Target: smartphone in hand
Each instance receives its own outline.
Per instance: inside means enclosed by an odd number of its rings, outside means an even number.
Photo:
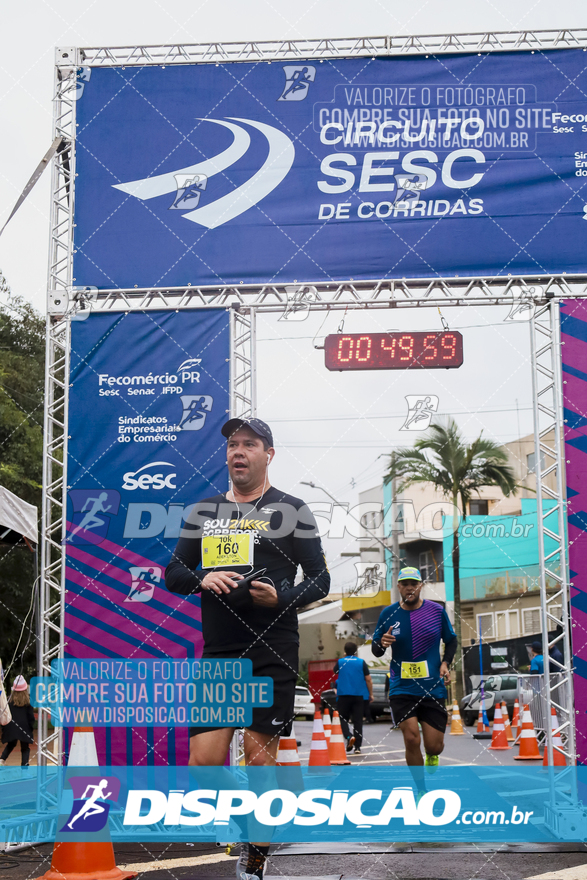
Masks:
[[[264,575],[268,568],[264,568],[252,573],[247,575],[243,578],[235,582],[237,587],[246,589],[250,588],[251,582],[258,579]]]

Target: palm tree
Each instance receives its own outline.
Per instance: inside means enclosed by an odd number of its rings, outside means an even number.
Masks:
[[[455,659],[457,698],[462,698],[462,671],[461,604],[459,570],[459,532],[458,509],[462,510],[462,517],[466,518],[467,506],[475,493],[479,497],[479,489],[486,486],[496,486],[507,496],[514,494],[517,487],[514,472],[508,464],[508,454],[494,442],[479,435],[471,444],[466,443],[455,421],[451,419],[446,427],[439,424],[431,426],[427,435],[417,440],[412,448],[397,449],[391,456],[389,468],[384,477],[386,484],[396,477],[398,494],[416,483],[430,483],[453,503],[453,543],[452,554],[454,585],[454,618],[459,647]]]

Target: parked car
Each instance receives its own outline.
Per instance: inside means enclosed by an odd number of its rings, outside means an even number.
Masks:
[[[376,720],[383,714],[390,714],[389,700],[388,696],[389,690],[389,678],[388,673],[384,670],[377,669],[370,672],[372,680],[374,701],[369,704],[371,718],[367,720]],[[331,714],[337,707],[337,693],[335,688],[329,688],[321,692],[321,710],[323,713],[327,706]]]
[[[331,714],[337,707],[337,691],[333,688],[329,688],[321,692],[320,699],[320,707],[322,715],[327,707],[330,713]]]
[[[313,703],[311,693],[308,688],[301,686],[296,686],[295,690],[294,705],[294,712],[295,716],[305,716],[306,720],[313,720],[315,709],[315,704]]]
[[[505,700],[509,715],[512,716],[515,701],[518,696],[518,676],[511,674],[491,675],[484,682],[484,707],[490,721],[493,719],[495,704]],[[465,724],[471,726],[477,721],[481,702],[481,688],[478,687],[460,701],[460,714]]]

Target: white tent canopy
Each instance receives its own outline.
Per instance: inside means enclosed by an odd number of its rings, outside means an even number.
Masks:
[[[37,507],[24,501],[4,487],[0,486],[0,541],[10,531],[14,531],[36,544],[38,540],[37,525]]]

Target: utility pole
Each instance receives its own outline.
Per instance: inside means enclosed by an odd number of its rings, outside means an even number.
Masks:
[[[398,601],[398,578],[400,565],[399,544],[399,534],[397,526],[398,517],[397,490],[397,479],[394,475],[391,485],[392,497],[391,512],[392,530],[391,534],[392,554],[392,590],[390,598],[391,602]],[[391,465],[394,466],[395,462],[395,452],[391,453]]]
[[[373,532],[375,531],[367,527],[358,519],[354,515],[349,513],[350,517],[369,533],[371,537],[385,549],[389,550],[388,544]],[[335,504],[342,507],[343,503],[339,501],[329,492],[325,488],[310,481],[300,481],[300,484],[309,486],[309,487],[323,491]],[[397,571],[399,574],[399,554],[397,548],[394,546],[392,538],[392,552],[396,561]],[[397,585],[397,574],[396,576],[396,587]]]

